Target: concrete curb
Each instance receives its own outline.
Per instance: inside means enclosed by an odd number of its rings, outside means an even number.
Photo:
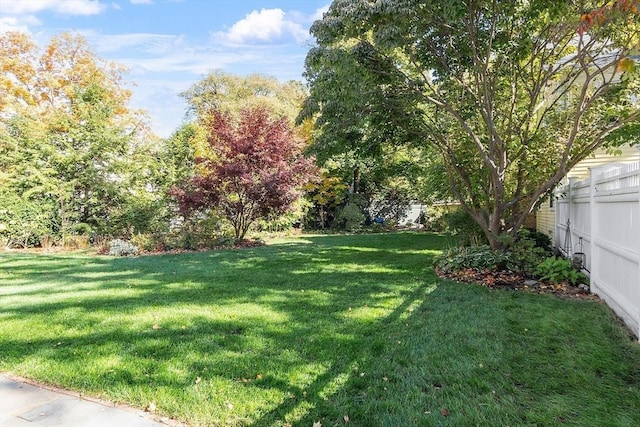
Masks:
[[[149,413],[122,405],[118,405],[97,399],[85,397],[78,393],[39,384],[26,379],[3,373],[0,377],[0,427],[111,427],[116,426],[139,427],[155,427],[180,426],[181,424],[168,419],[156,417]]]

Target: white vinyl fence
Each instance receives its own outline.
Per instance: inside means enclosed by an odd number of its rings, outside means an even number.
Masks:
[[[619,163],[606,165],[590,169],[590,177],[582,181],[569,180],[569,184],[557,189],[555,246],[566,256],[583,263],[584,269],[590,278],[591,291],[599,296],[619,315],[638,337],[640,337],[640,160],[632,163]]]

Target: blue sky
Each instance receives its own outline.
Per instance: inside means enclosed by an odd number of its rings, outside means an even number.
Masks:
[[[184,117],[185,104],[178,94],[216,69],[239,75],[259,73],[275,77],[283,81],[292,79],[302,80],[304,59],[311,43],[308,30],[313,21],[321,17],[331,0],[0,0],[0,31],[17,30],[28,32],[40,45],[45,45],[53,35],[66,31],[81,34],[86,38],[96,54],[105,59],[123,64],[129,68],[127,81],[134,85],[131,107],[144,109],[149,113],[154,132],[165,138],[180,126]]]

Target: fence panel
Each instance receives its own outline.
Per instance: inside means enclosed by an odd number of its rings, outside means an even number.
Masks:
[[[616,164],[592,169],[589,179],[578,182],[570,180],[569,184],[556,189],[558,200],[556,211],[556,247],[567,257],[578,256],[576,252],[583,253],[585,271],[589,274],[591,290],[605,300],[614,311],[623,319],[636,335],[640,337],[640,161],[626,164]]]

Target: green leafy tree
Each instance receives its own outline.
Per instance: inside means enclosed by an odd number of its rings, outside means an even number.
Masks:
[[[293,122],[307,93],[303,85],[297,81],[281,82],[274,78],[258,74],[254,74],[244,77],[218,71],[211,73],[200,81],[191,86],[188,90],[182,93],[192,115],[197,118],[205,118],[213,109],[235,114],[239,113],[243,110],[260,106],[268,108],[278,116],[285,117]]]
[[[131,93],[124,87],[122,79],[124,71],[120,66],[105,61],[96,56],[83,38],[66,33],[53,37],[41,53],[27,35],[19,33],[2,33],[0,37],[0,65],[4,73],[0,78],[3,99],[0,103],[0,150],[1,158],[0,189],[30,203],[41,203],[44,208],[50,209],[52,220],[46,233],[62,235],[78,229],[122,233],[112,228],[113,221],[132,199],[129,195],[145,188],[146,184],[133,176],[142,176],[147,164],[137,153],[146,150],[153,139],[148,130],[145,117],[141,113],[130,110],[127,106]]]
[[[590,155],[597,147],[638,141],[640,71],[635,65],[639,42],[638,1],[624,0],[602,4],[593,1],[509,0],[474,0],[446,1],[424,0],[336,0],[311,30],[318,43],[307,55],[306,75],[311,87],[301,118],[315,117],[318,132],[327,136],[317,140],[327,149],[357,150],[374,153],[389,144],[403,144],[435,150],[449,182],[449,190],[482,229],[493,248],[501,247],[501,234],[515,234],[535,208],[573,166]]]

